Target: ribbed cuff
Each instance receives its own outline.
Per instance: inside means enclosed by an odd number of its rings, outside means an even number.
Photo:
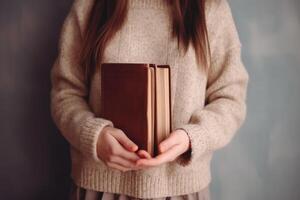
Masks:
[[[185,124],[175,129],[181,129],[185,131],[189,137],[190,141],[190,146],[191,148],[187,151],[179,156],[176,160],[176,162],[182,166],[186,166],[190,165],[201,155],[207,150],[208,144],[205,135],[206,134],[205,130],[200,127],[200,125],[194,124]]]
[[[109,126],[114,127],[112,121],[105,119],[101,118],[89,117],[81,124],[80,141],[80,149],[83,153],[86,156],[91,158],[95,161],[97,162],[101,162],[100,159],[97,154],[97,143],[99,136],[102,130],[105,126]]]

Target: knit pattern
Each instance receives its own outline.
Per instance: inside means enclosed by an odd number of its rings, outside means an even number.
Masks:
[[[102,118],[100,109],[101,91],[100,69],[96,68],[91,80],[90,89],[86,87],[83,67],[79,63],[79,52],[87,22],[87,18],[94,2],[93,0],[75,0],[63,24],[58,47],[58,55],[51,70],[51,113],[53,120],[61,133],[70,144],[71,159],[72,161],[71,176],[76,184],[87,189],[124,194],[139,198],[155,198],[186,194],[199,191],[207,186],[211,181],[210,165],[214,151],[224,147],[230,142],[246,118],[246,96],[249,77],[241,59],[241,45],[229,4],[226,0],[209,0],[206,7],[208,33],[212,57],[210,70],[205,74],[197,64],[194,50],[191,45],[185,55],[177,45],[177,39],[171,37],[172,22],[169,7],[164,0],[129,0],[128,15],[123,26],[108,43],[104,51],[103,62],[144,62],[160,64],[169,64],[171,68],[171,100],[172,130],[181,129],[187,131],[191,144],[191,149],[179,156],[176,160],[151,168],[142,170],[122,172],[109,167],[97,156],[96,145],[102,129],[106,126],[114,127],[114,123],[108,119]]]

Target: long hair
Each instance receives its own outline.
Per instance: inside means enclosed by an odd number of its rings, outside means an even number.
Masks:
[[[90,77],[94,70],[101,62],[103,56],[104,48],[107,43],[122,26],[127,15],[128,4],[128,0],[96,0],[89,15],[87,25],[84,36],[83,45],[80,54],[80,60],[81,64],[85,69],[85,74],[88,86]],[[203,70],[207,71],[209,67],[210,57],[210,52],[207,29],[206,23],[205,6],[206,0],[166,0],[171,7],[173,23],[172,26],[172,33],[173,37],[177,37],[178,47],[183,46],[184,52],[186,52],[191,41],[195,50],[197,62],[200,66],[203,66]]]

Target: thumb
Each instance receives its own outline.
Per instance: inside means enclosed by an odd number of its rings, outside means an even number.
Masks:
[[[138,147],[133,141],[129,139],[125,133],[121,130],[119,131],[115,134],[113,135],[123,147],[129,151],[132,151],[133,152],[137,150],[138,148]]]
[[[164,152],[173,146],[177,144],[178,144],[177,137],[176,138],[175,134],[170,134],[169,137],[168,136],[165,140],[161,141],[158,148],[159,148],[159,152],[162,153]]]

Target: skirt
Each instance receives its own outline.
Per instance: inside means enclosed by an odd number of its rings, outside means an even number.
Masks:
[[[71,184],[69,196],[69,200],[139,200],[138,198],[132,197],[127,195],[114,193],[104,192],[91,190],[80,187],[75,184],[71,178]],[[156,198],[148,199],[149,200],[210,200],[211,196],[210,195],[210,191],[209,184],[208,186],[201,190],[197,192],[193,193],[175,196],[164,197],[160,198]]]

